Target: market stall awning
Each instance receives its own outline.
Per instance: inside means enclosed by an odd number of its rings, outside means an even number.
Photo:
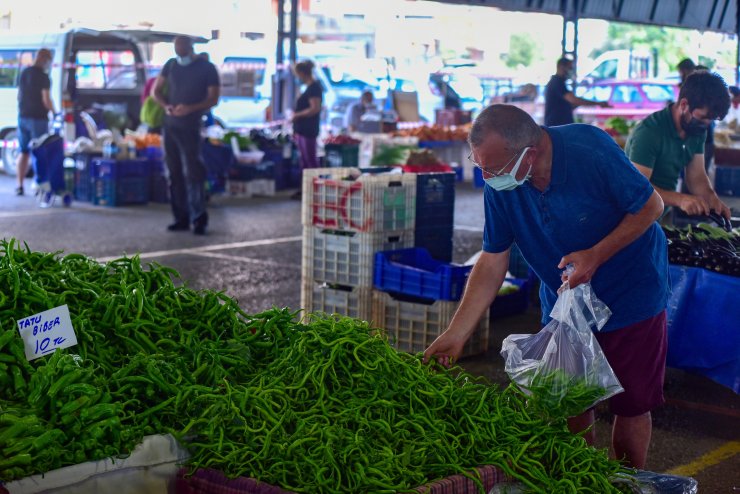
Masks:
[[[562,15],[566,18],[593,18],[619,22],[648,24],[732,33],[737,33],[737,8],[738,0],[436,0],[446,3],[452,3],[489,6],[511,11],[527,11]]]

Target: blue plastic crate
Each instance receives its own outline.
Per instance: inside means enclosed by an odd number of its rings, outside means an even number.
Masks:
[[[75,163],[74,174],[75,174],[74,195],[75,200],[89,202],[93,201],[94,189],[94,176],[92,172],[92,160],[102,157],[102,153],[75,153],[72,157]]]
[[[530,281],[526,279],[508,279],[506,280],[519,287],[518,291],[510,294],[497,296],[490,308],[490,318],[493,319],[510,316],[522,313],[527,310],[529,303],[529,293]]]
[[[268,148],[263,150],[264,154],[262,161],[263,163],[270,162],[275,164],[282,163],[286,159],[283,154],[283,148]]]
[[[415,229],[414,242],[415,247],[425,248],[431,255],[435,259],[446,262],[452,262],[453,244],[453,224],[451,223],[432,226],[418,227]]]
[[[416,228],[431,226],[452,225],[454,221],[455,183],[455,173],[419,173],[417,177],[416,204]]]
[[[383,291],[439,300],[458,301],[461,297],[472,266],[460,266],[434,260],[426,249],[420,248],[412,248],[389,251],[383,251],[375,253],[374,274],[374,287]]]
[[[167,177],[163,175],[152,175],[150,178],[150,189],[149,200],[155,203],[166,204],[170,202],[169,197],[169,185]]]
[[[205,140],[201,148],[201,157],[208,172],[220,177],[225,175],[231,166],[235,164],[236,162],[233,152],[230,146],[219,144],[212,144],[210,140]]]
[[[727,196],[740,196],[740,166],[720,166],[716,166],[715,183],[714,188],[717,194]]]
[[[419,141],[418,144],[419,148],[433,149],[440,148],[446,148],[454,146],[455,142],[453,141]]]
[[[93,176],[97,179],[111,179],[116,180],[124,178],[147,178],[151,173],[151,164],[149,160],[142,159],[132,160],[98,159],[94,159],[92,163]]]
[[[164,154],[163,148],[159,146],[147,146],[136,151],[136,156],[142,159],[155,160],[163,160]]]
[[[93,200],[93,204],[97,205],[114,207],[124,205],[145,204],[149,201],[150,189],[150,177],[127,177],[118,179],[104,178],[99,178],[95,180],[95,187]]]

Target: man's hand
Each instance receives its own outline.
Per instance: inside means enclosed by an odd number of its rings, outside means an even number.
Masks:
[[[173,115],[174,105],[166,105],[164,108],[166,114],[170,116],[172,116]]]
[[[589,282],[597,270],[603,262],[597,254],[591,249],[577,251],[569,254],[562,258],[558,266],[559,269],[565,269],[568,264],[573,264],[574,270],[571,275],[562,274],[562,282],[568,282],[570,288],[574,288],[580,284]]]
[[[192,109],[191,105],[181,104],[177,104],[179,105],[174,106],[171,111],[171,115],[178,117],[182,117],[192,113]]]
[[[730,220],[731,216],[731,212],[729,207],[724,203],[720,199],[715,192],[708,197],[706,201],[708,205],[709,209],[714,211],[728,220]]]
[[[682,194],[680,199],[679,208],[688,215],[693,216],[709,215],[710,211],[710,206],[704,198],[697,196],[686,194]]]
[[[436,356],[438,362],[445,367],[449,367],[461,357],[464,346],[467,340],[464,336],[460,336],[451,328],[448,329],[435,339],[435,341],[425,350],[423,360],[426,364],[432,356]]]

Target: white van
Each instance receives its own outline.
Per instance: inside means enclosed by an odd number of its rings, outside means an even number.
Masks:
[[[584,70],[579,72],[579,81],[588,85],[592,84],[600,80],[611,79],[623,80],[640,79],[647,79],[654,76],[654,60],[650,52],[643,50],[612,50],[604,53],[591,62],[585,62],[582,67]]]
[[[3,150],[0,165],[7,173],[14,174],[17,153],[16,140],[18,83],[21,69],[32,64],[37,49],[44,48],[51,50],[53,58],[50,74],[51,84],[51,97],[57,110],[61,109],[65,102],[76,110],[88,109],[97,105],[114,105],[125,113],[133,126],[138,125],[141,97],[147,78],[153,75],[147,71],[146,43],[171,42],[177,33],[140,30],[120,30],[100,31],[88,29],[75,29],[59,33],[11,36],[0,36],[0,144]],[[206,40],[195,38],[199,43]]]

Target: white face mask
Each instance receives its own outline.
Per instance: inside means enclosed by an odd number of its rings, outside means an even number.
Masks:
[[[485,179],[485,183],[495,190],[500,191],[509,191],[513,190],[522,184],[531,177],[532,164],[530,167],[526,175],[521,180],[517,180],[516,176],[523,160],[530,147],[526,147],[523,151],[519,158],[510,172],[502,175],[490,177]]]
[[[178,56],[176,57],[177,63],[183,66],[189,65],[193,60],[193,59],[192,55],[187,55],[185,56]]]

